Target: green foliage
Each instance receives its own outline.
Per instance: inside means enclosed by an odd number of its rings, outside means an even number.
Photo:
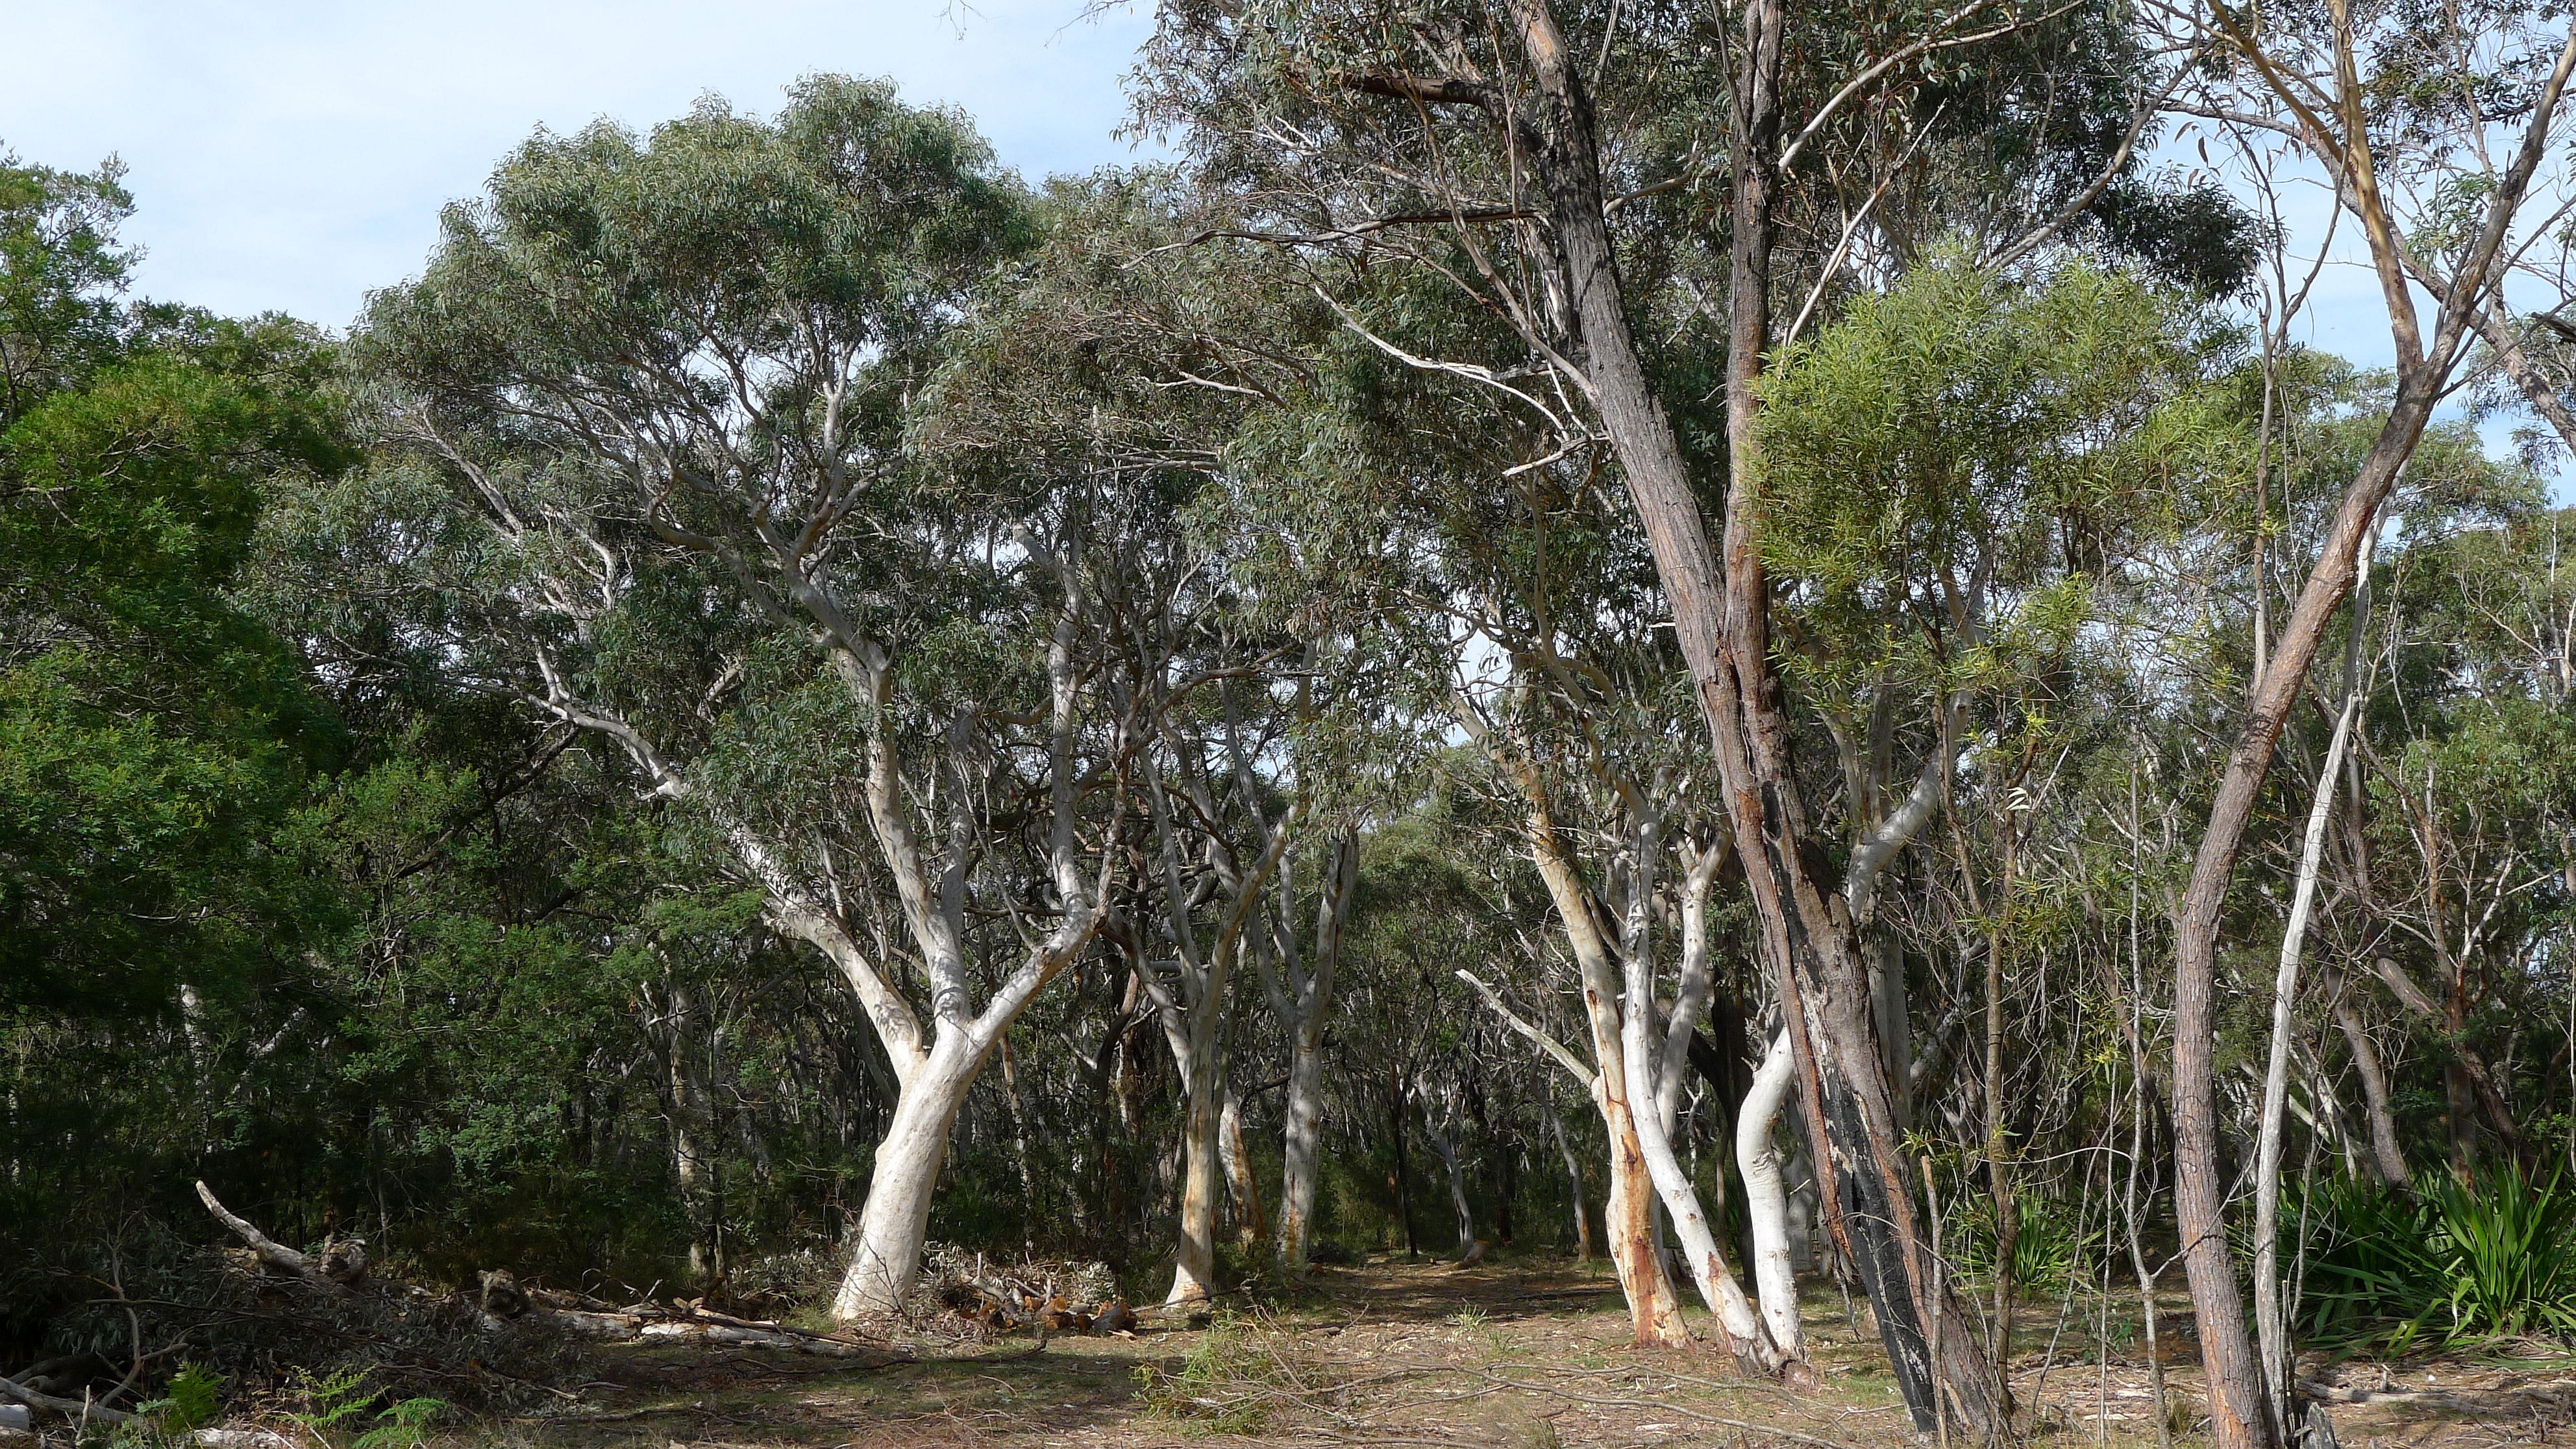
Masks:
[[[2196,513],[2196,496],[2233,477],[2244,441],[2208,384],[2229,340],[2195,304],[2135,279],[2070,263],[2036,285],[2018,285],[1952,259],[1935,259],[1885,292],[1857,299],[1838,322],[1788,352],[1763,381],[1764,556],[1791,590],[1798,630],[1810,641],[1792,663],[1829,708],[1888,669],[1940,688],[1995,688],[2067,653],[2094,612],[2094,583],[2160,536],[2160,520]]]
[[[351,1441],[350,1449],[419,1449],[426,1439],[428,1429],[448,1407],[444,1400],[430,1397],[414,1397],[396,1402],[379,1411],[374,1426]]]
[[[2416,1198],[2345,1179],[2318,1186],[2305,1200],[2284,1204],[2284,1220],[2305,1225],[2306,1257],[2299,1318],[2306,1332],[2323,1339],[2383,1336],[2398,1351],[2425,1337],[2445,1347],[2493,1337],[2576,1334],[2576,1198],[2558,1173],[2534,1183],[2518,1169],[2495,1166],[2469,1181],[2446,1175],[2420,1177]]]
[[[2065,1291],[2070,1278],[2099,1264],[2099,1255],[2109,1244],[2108,1229],[2097,1208],[2088,1221],[2081,1205],[2026,1192],[2014,1197],[2015,1235],[2009,1269],[2010,1280],[2019,1290],[2053,1295]],[[1999,1240],[1992,1198],[1978,1197],[1962,1205],[1944,1224],[1956,1231],[1956,1259],[1962,1273],[1991,1282]]]
[[[346,1368],[322,1373],[310,1369],[298,1370],[292,1384],[292,1393],[302,1406],[289,1412],[287,1417],[305,1431],[326,1439],[372,1408],[379,1395],[364,1368]]]
[[[222,1377],[196,1363],[184,1364],[167,1382],[162,1397],[140,1405],[139,1412],[153,1421],[164,1435],[180,1437],[214,1422],[221,1412],[220,1394],[225,1382]]]
[[[388,1403],[366,1368],[348,1368],[326,1373],[300,1371],[291,1390],[303,1406],[288,1412],[287,1418],[311,1437],[325,1444],[346,1443],[348,1449],[417,1449],[425,1442],[428,1429],[448,1407],[445,1400],[421,1395]]]

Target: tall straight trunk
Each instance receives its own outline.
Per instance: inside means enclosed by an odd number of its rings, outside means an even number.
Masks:
[[[723,1272],[717,1222],[718,1202],[717,1165],[706,1140],[709,1123],[706,1088],[695,1057],[696,1010],[688,986],[674,981],[667,992],[667,1041],[671,1110],[670,1123],[675,1172],[684,1209],[691,1227],[690,1270],[692,1281],[703,1286],[719,1278]]]
[[[1763,948],[1784,1004],[1812,1140],[1829,1156],[1822,1202],[1829,1232],[1859,1270],[1901,1391],[1919,1429],[1935,1427],[1935,1392],[1945,1393],[1968,1428],[1999,1433],[2010,1415],[2010,1398],[1956,1304],[1934,1282],[1919,1228],[1857,933],[1807,829],[1790,752],[1790,732],[1769,659],[1767,581],[1760,557],[1755,424],[1763,353],[1769,342],[1770,231],[1780,124],[1778,86],[1784,17],[1780,0],[1749,0],[1744,13],[1729,304],[1728,431],[1731,463],[1723,579],[1676,434],[1646,375],[1629,322],[1603,212],[1606,200],[1591,106],[1574,57],[1545,0],[1509,0],[1542,104],[1533,160],[1544,187],[1581,342],[1581,365],[1643,524],[1712,738],[1736,842],[1762,925]]]
[[[1404,1231],[1406,1251],[1409,1258],[1419,1257],[1419,1249],[1410,1190],[1411,1182],[1410,1168],[1405,1148],[1407,1092],[1400,1075],[1400,1069],[1391,1062],[1390,1073],[1393,1098],[1389,1115],[1394,1162],[1390,1185],[1394,1188]]]
[[[1265,993],[1290,1043],[1290,1065],[1285,1090],[1282,1185],[1276,1254],[1285,1278],[1295,1283],[1307,1273],[1319,1166],[1323,1030],[1330,1015],[1341,940],[1355,897],[1359,852],[1357,832],[1345,828],[1333,838],[1326,881],[1317,899],[1312,956],[1301,974],[1294,959],[1283,959],[1280,971],[1269,970],[1270,953],[1258,953]],[[1283,873],[1278,937],[1283,958],[1294,943],[1293,915]]]
[[[1319,1172],[1322,1065],[1321,1032],[1323,1013],[1315,1013],[1311,1030],[1301,1030],[1292,1045],[1284,1111],[1282,1189],[1277,1253],[1283,1270],[1292,1281],[1302,1279],[1308,1267],[1312,1245],[1313,1215]]]

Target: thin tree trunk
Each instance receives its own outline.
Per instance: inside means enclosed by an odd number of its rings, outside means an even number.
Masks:
[[[2303,947],[2316,892],[2335,796],[2362,696],[2359,675],[2362,639],[2368,624],[2368,579],[2375,535],[2364,534],[2355,565],[2360,582],[2350,619],[2341,704],[2324,764],[2318,774],[2280,951],[2271,1021],[2271,1037],[2258,1132],[2254,1240],[2254,1296],[2258,1346],[2273,1413],[2275,1438],[2290,1442],[2295,1391],[2292,1354],[2278,1263],[2280,1165],[2293,1016]]]
[[[2293,1014],[2303,946],[2317,884],[2327,826],[2359,696],[2347,680],[2347,692],[2315,790],[2276,973],[2269,1053],[2258,1134],[2254,1237],[2254,1292],[2258,1345],[2274,1411],[2276,1436],[2286,1444],[2291,1433],[2290,1412],[2295,1400],[2288,1327],[2283,1311],[2277,1253],[2279,1223],[2280,1165]]]
[[[708,1119],[706,1091],[694,1058],[694,1005],[687,986],[673,981],[666,994],[668,1075],[672,1105],[670,1123],[675,1172],[683,1205],[691,1227],[690,1264],[691,1281],[702,1286],[712,1283],[723,1273],[715,1219],[716,1167],[704,1137]]]
[[[1566,1134],[1561,1114],[1551,1092],[1544,1097],[1552,1132],[1568,1178],[1570,1207],[1576,1232],[1579,1261],[1589,1262],[1596,1254],[1580,1164]]]
[[[2177,920],[2173,1105],[2176,1154],[2175,1207],[2211,1391],[2214,1440],[2225,1449],[2273,1449],[2280,1420],[2245,1326],[2245,1311],[2228,1251],[2215,1084],[2215,993],[2219,921],[2260,787],[2277,747],[2279,734],[2323,639],[2325,627],[2350,590],[2362,541],[2430,416],[2434,390],[2412,379],[2402,383],[2390,415],[2348,489],[2259,686],[2215,797]]]
[[[2344,978],[2330,967],[2320,966],[2320,984],[2331,996],[2333,1017],[2348,1046],[2362,1084],[2373,1157],[2383,1182],[2411,1189],[2413,1178],[2397,1135],[2386,1070],[2364,1023],[2345,989]]]

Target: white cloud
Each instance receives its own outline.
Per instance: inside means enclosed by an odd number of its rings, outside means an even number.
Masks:
[[[439,207],[478,191],[495,160],[540,124],[567,132],[604,115],[640,127],[680,113],[711,90],[745,109],[773,110],[793,80],[816,71],[893,76],[911,102],[957,104],[972,115],[1006,161],[1032,178],[1132,159],[1134,152],[1110,134],[1126,115],[1120,85],[1151,20],[1139,7],[1085,20],[1083,0],[993,0],[947,12],[937,0],[742,0],[720,5],[660,0],[452,0],[446,4],[208,3],[204,0],[0,0],[0,142],[32,162],[82,170],[115,153],[127,161],[139,208],[127,236],[148,248],[137,290],[234,314],[277,309],[336,327],[354,319],[366,291],[416,273],[432,244]]]

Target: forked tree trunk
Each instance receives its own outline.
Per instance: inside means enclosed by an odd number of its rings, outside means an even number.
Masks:
[[[893,1117],[878,1147],[848,1267],[833,1304],[833,1318],[842,1322],[900,1311],[917,1278],[935,1188],[951,1128],[990,1048],[977,1048],[966,1031],[943,1024],[930,1051],[903,1081]]]
[[[1463,1263],[1474,1258],[1477,1246],[1473,1214],[1461,1156],[1453,1132],[1458,1117],[1450,1093],[1417,1076],[1416,1093],[1422,1112],[1426,1136],[1436,1155],[1441,1159],[1458,1224],[1458,1256]]]
[[[1189,899],[1182,889],[1177,841],[1160,784],[1148,791],[1163,849],[1172,934],[1181,955],[1178,996],[1148,978],[1182,1081],[1186,1106],[1182,1150],[1184,1168],[1174,1278],[1165,1302],[1175,1304],[1211,1299],[1215,1290],[1216,1209],[1223,1182],[1221,1123],[1224,1086],[1221,1048],[1234,964],[1242,948],[1251,915],[1294,836],[1305,807],[1302,797],[1270,836],[1265,851],[1248,873],[1231,882],[1232,896],[1210,949],[1201,957],[1189,920]]]

